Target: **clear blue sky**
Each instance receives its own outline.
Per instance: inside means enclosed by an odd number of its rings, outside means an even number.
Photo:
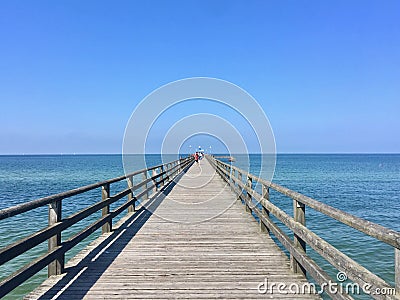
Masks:
[[[0,153],[120,153],[125,126],[134,108],[148,93],[166,83],[187,77],[202,76],[221,78],[241,86],[257,99],[265,111],[274,130],[278,152],[400,152],[400,1],[190,1],[11,1],[1,0],[0,5]]]

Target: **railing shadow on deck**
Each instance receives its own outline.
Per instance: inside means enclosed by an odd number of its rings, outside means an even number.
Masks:
[[[153,214],[153,213],[166,197],[172,190],[179,180],[187,171],[191,165],[189,165],[172,181],[161,189],[139,209],[128,218],[103,241],[92,250],[76,265],[65,269],[66,274],[53,286],[36,299],[51,299],[56,296],[59,299],[71,299],[71,296],[67,294],[70,290],[74,290],[74,297],[83,298],[102,275],[140,230]],[[80,278],[85,278],[85,285],[80,284]],[[91,272],[91,267],[96,267],[96,272]],[[107,256],[103,254],[107,252]]]

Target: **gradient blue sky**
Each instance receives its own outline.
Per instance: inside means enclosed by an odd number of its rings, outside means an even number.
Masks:
[[[202,76],[221,78],[241,86],[257,99],[265,111],[274,130],[278,152],[400,152],[400,1],[136,1],[12,1],[1,0],[0,5],[0,154],[43,153],[120,153],[125,126],[135,106],[151,91],[169,82],[187,77]]]

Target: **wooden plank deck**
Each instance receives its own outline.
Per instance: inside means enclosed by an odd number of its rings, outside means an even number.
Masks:
[[[265,294],[259,294],[256,287],[267,279],[269,283],[306,284],[305,278],[298,274],[291,273],[288,259],[267,234],[260,232],[258,224],[217,174],[205,158],[199,166],[195,164],[184,174],[176,178],[173,183],[164,189],[122,220],[112,233],[104,234],[67,264],[66,274],[49,278],[37,289],[26,297],[26,299],[158,299],[262,299],[271,298],[318,299],[315,295],[298,295],[279,293],[276,288]]]

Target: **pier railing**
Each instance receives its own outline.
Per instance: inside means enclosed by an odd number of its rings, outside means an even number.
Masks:
[[[48,276],[62,274],[64,270],[65,253],[77,245],[95,231],[101,227],[103,233],[111,232],[113,219],[124,211],[135,212],[135,204],[137,200],[148,198],[150,193],[154,192],[170,181],[193,162],[193,158],[189,157],[164,164],[141,170],[115,178],[28,202],[12,207],[0,210],[0,221],[37,208],[48,205],[48,226],[28,236],[0,249],[0,266],[44,242],[48,241],[48,252],[33,260],[0,282],[0,299],[4,296],[48,265]],[[95,203],[80,211],[66,217],[62,217],[62,204],[66,199],[101,187],[101,201]],[[65,241],[60,240],[63,231],[99,211],[102,211],[101,217]],[[124,180],[127,182],[127,188],[113,195],[110,194],[110,185]],[[110,205],[124,197],[128,200],[111,212]],[[141,176],[139,183],[134,184],[134,176]]]
[[[221,161],[211,156],[207,157],[216,170],[237,195],[239,200],[245,204],[246,211],[252,213],[258,217],[260,225],[262,231],[270,232],[279,240],[281,244],[290,254],[291,269],[296,273],[308,274],[321,286],[334,281],[306,252],[306,244],[312,248],[338,270],[345,273],[350,280],[359,285],[360,289],[367,285],[372,297],[376,299],[399,299],[400,293],[400,232],[395,231],[352,215],[294,191],[279,185],[255,176],[241,169]],[[305,212],[306,206],[389,245],[394,247],[395,288],[333,246],[306,227],[306,217]],[[270,188],[292,199],[294,213],[292,217],[270,202]],[[293,240],[270,218],[271,214],[283,223],[293,234]],[[324,289],[332,299],[352,299],[349,295],[343,292],[333,293],[328,289]],[[261,184],[261,195],[254,188],[256,184]]]

